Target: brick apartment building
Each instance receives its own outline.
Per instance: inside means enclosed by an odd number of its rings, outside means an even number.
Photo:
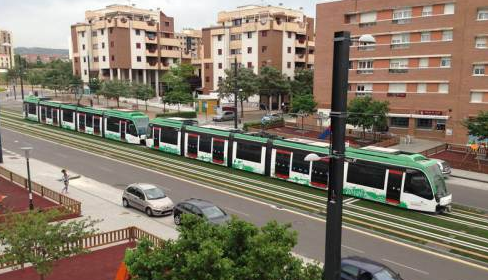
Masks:
[[[380,0],[346,0],[317,4],[317,25],[316,60],[322,62],[315,66],[314,94],[321,110],[330,108],[332,80],[333,42],[334,31],[349,30],[354,39],[363,34],[372,34],[376,40],[376,45],[360,45],[356,43],[350,48],[349,99],[359,96],[370,96],[378,100],[387,100],[390,104],[389,129],[392,133],[432,139],[453,143],[467,144],[468,140],[467,131],[461,124],[465,118],[474,116],[480,111],[488,111],[488,0],[400,0],[396,1]]]
[[[203,93],[217,90],[219,81],[225,77],[225,70],[234,65],[234,58],[237,57],[237,61],[240,67],[252,68],[256,74],[262,66],[273,66],[292,79],[297,68],[312,68],[314,61],[314,19],[308,17],[300,10],[295,10],[282,7],[250,5],[239,7],[235,10],[219,12],[216,26],[209,27],[202,30],[203,48],[202,75]],[[277,98],[271,101],[274,108],[280,107],[282,101]],[[267,97],[261,103],[269,103]]]
[[[72,53],[74,74],[81,76],[83,81],[88,82],[88,76],[111,80],[118,79],[150,84],[155,88],[158,96],[161,89],[160,76],[174,64],[179,62],[181,57],[180,41],[175,38],[174,25],[174,18],[166,16],[161,10],[147,10],[125,5],[110,5],[103,9],[85,12],[85,22],[72,25],[71,29]]]
[[[12,34],[10,31],[0,29],[0,72],[6,72],[8,68],[9,69],[15,66],[14,56]]]

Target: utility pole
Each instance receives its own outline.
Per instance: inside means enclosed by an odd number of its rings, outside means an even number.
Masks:
[[[349,50],[351,41],[349,32],[343,31],[334,33],[334,38],[333,75],[332,92],[332,102],[330,115],[331,119],[332,141],[332,154],[330,159],[329,174],[329,186],[327,207],[325,260],[323,276],[323,280],[340,280],[341,276],[341,245],[342,223],[342,195],[344,176],[345,146],[345,132],[347,112],[348,69],[349,59]]]
[[[237,103],[239,89],[238,88],[238,80],[237,82],[238,76],[237,57],[237,55],[235,55],[234,60],[234,72],[235,76],[234,83],[234,106],[235,110],[234,123],[234,128],[237,129],[238,127],[238,109],[237,111],[238,101]]]
[[[21,92],[21,96],[22,100],[24,100],[24,96],[23,81],[23,69],[24,71],[23,66],[22,60],[20,56],[21,55],[17,55],[19,62],[19,74],[20,78]]]

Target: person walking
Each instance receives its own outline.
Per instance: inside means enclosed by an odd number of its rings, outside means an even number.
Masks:
[[[66,170],[65,169],[61,169],[63,170],[61,171],[63,175],[62,174],[62,179],[61,179],[64,184],[64,186],[61,193],[68,193],[69,179],[69,175],[68,175]]]

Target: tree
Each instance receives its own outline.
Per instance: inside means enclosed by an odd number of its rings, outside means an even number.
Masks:
[[[384,127],[386,127],[387,119],[386,115],[389,111],[389,103],[386,101],[382,102],[373,100],[371,97],[367,96],[368,97],[357,97],[349,102],[348,108],[348,112],[347,123],[356,126],[362,127],[363,133],[363,140],[366,135],[366,129]]]
[[[463,124],[468,130],[469,135],[475,136],[476,137],[481,141],[488,139],[488,111],[480,111],[476,117],[474,118],[469,118],[464,121]]]
[[[293,97],[292,104],[291,112],[294,113],[300,112],[310,114],[314,112],[317,105],[317,102],[314,101],[314,98],[312,94],[305,94],[301,95],[297,95]]]
[[[252,69],[240,67],[237,72],[237,85],[238,93],[237,98],[240,102],[241,108],[241,118],[245,117],[244,116],[244,112],[243,105],[244,101],[248,101],[249,98],[257,93],[259,89],[257,81],[257,76]],[[226,78],[219,82],[219,97],[234,97],[235,91],[236,77],[234,69],[226,69],[225,72]]]
[[[29,71],[27,73],[27,80],[30,84],[32,89],[33,92],[34,90],[34,86],[36,85],[40,85],[42,82],[44,77],[42,72],[34,69],[29,69]]]
[[[32,211],[25,214],[15,214],[8,216],[5,221],[0,226],[0,245],[2,248],[2,262],[15,263],[17,267],[24,267],[25,264],[31,264],[39,275],[41,280],[52,271],[53,264],[58,260],[77,254],[86,252],[79,242],[82,238],[95,233],[94,225],[97,221],[87,219],[72,221],[53,221],[59,219],[61,212],[52,210],[44,212]]]
[[[315,264],[304,265],[303,261],[291,253],[292,248],[297,244],[297,233],[290,230],[291,224],[281,225],[274,221],[259,228],[250,223],[234,218],[225,226],[218,226],[212,225],[197,216],[189,215],[183,215],[182,224],[178,229],[180,233],[178,239],[165,242],[164,247],[155,247],[147,240],[140,242],[135,250],[126,251],[125,262],[132,277],[142,280],[179,280],[187,279],[204,280],[208,279],[235,280],[317,280],[321,278],[321,268]]]
[[[300,95],[313,95],[313,74],[314,76],[313,70],[309,69],[300,69],[295,72],[294,80],[290,81],[290,91],[292,96],[294,97]]]
[[[266,66],[261,68],[260,74],[258,77],[258,90],[260,95],[268,96],[269,100],[270,110],[271,108],[271,101],[273,96],[278,96],[282,100],[282,95],[290,92],[290,85],[285,75],[284,75],[277,69],[270,66]],[[281,107],[281,103],[279,99],[278,106]]]
[[[145,108],[147,112],[148,108],[147,101],[155,96],[155,92],[153,88],[151,86],[144,84],[132,84],[131,88],[131,92],[132,96],[136,99],[137,105],[137,109],[139,109],[138,104],[138,100],[144,100],[145,104]]]
[[[95,94],[97,97],[97,103],[100,104],[99,98],[100,94],[99,92],[102,86],[103,81],[97,78],[91,78],[89,81],[88,85],[91,94]]]
[[[178,104],[178,113],[180,110],[180,104],[187,104],[193,102],[194,100],[192,93],[191,86],[189,80],[193,75],[194,69],[192,65],[186,64],[181,64],[174,66],[167,72],[163,75],[162,80],[166,86],[166,91],[163,100],[164,103],[173,104]]]
[[[99,92],[105,97],[107,101],[107,106],[108,104],[109,99],[115,99],[117,103],[117,108],[119,108],[119,105],[120,97],[126,97],[130,96],[130,85],[125,81],[115,80],[111,80],[113,81],[105,81],[102,86]]]

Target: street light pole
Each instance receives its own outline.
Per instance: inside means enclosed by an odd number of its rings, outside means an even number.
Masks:
[[[238,127],[238,109],[237,111],[238,101],[237,103],[239,89],[238,88],[238,80],[237,82],[238,76],[237,58],[237,54],[234,58],[234,72],[235,76],[234,81],[234,106],[235,110],[234,123],[234,128],[237,129]]]
[[[26,161],[27,165],[28,185],[29,193],[29,209],[32,210],[34,209],[33,199],[31,182],[30,169],[29,156],[29,152],[34,148],[30,147],[23,147],[20,149],[24,150],[25,154]]]
[[[20,55],[16,55],[18,56],[19,64],[19,74],[20,78],[21,92],[21,96],[22,100],[24,100],[24,96],[23,81],[23,65]]]

